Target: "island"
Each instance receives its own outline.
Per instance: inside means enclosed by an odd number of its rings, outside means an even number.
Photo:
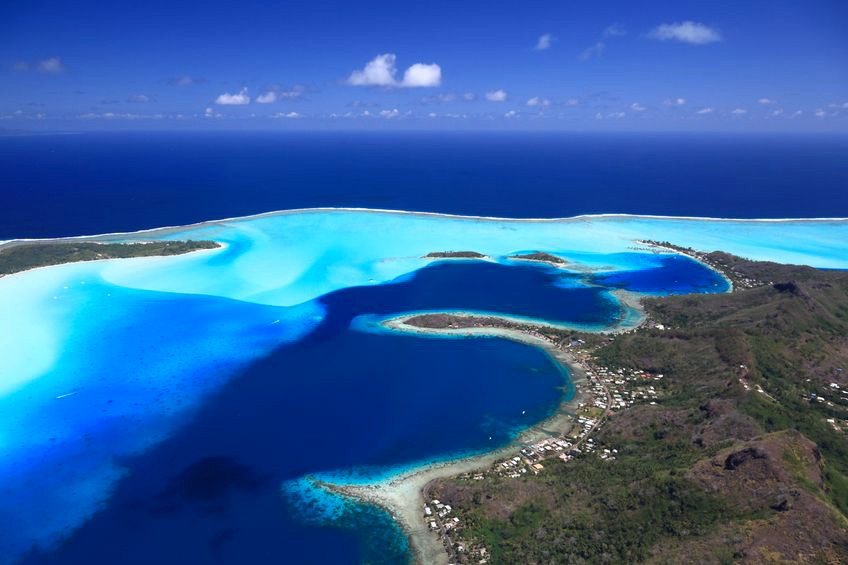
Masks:
[[[109,243],[92,241],[71,243],[18,242],[0,248],[0,277],[36,268],[67,263],[122,258],[180,255],[196,251],[219,248],[221,244],[206,240],[188,240],[186,241],[159,241],[120,243]]]
[[[539,262],[561,267],[568,263],[562,258],[552,254],[544,252],[532,252],[534,253],[519,254],[508,256],[508,259]]]
[[[431,252],[424,256],[425,259],[443,259],[447,258],[466,259],[487,259],[489,256],[473,251],[438,251],[434,252]]]
[[[385,483],[336,490],[387,508],[406,528],[418,560],[429,563],[490,563],[682,562],[694,555],[710,556],[717,562],[845,562],[848,558],[848,361],[848,272],[746,260],[723,252],[702,253],[666,246],[669,252],[692,254],[736,283],[729,293],[642,298],[645,317],[639,328],[608,334],[593,334],[490,316],[450,313],[415,314],[385,321],[394,330],[461,335],[496,335],[538,345],[570,369],[575,393],[552,418],[524,432],[512,445],[488,454],[434,465],[401,475]]]

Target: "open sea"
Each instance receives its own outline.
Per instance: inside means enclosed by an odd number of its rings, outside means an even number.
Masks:
[[[297,563],[400,563],[410,558],[406,537],[387,512],[330,495],[310,479],[368,482],[426,462],[492,450],[553,413],[574,391],[567,371],[537,348],[497,338],[435,338],[384,330],[376,322],[402,313],[450,310],[510,315],[595,331],[617,327],[633,314],[611,291],[655,294],[724,292],[728,283],[715,272],[684,256],[649,253],[635,239],[667,240],[703,248],[719,248],[760,258],[846,268],[847,222],[717,222],[601,217],[563,222],[508,222],[369,212],[317,211],[231,221],[133,237],[214,239],[226,247],[184,256],[70,264],[0,278],[0,524],[15,524],[0,529],[0,564]],[[292,208],[343,206],[521,218],[613,213],[760,218],[848,216],[848,137],[611,135],[159,133],[0,137],[0,239],[122,232]],[[508,259],[508,255],[532,251],[554,252],[568,262],[566,269]],[[491,256],[487,261],[421,259],[426,252],[469,249]]]
[[[0,206],[0,239],[94,234],[178,225],[285,209],[317,207],[356,207],[518,218],[568,217],[581,214],[613,213],[734,218],[848,217],[848,136],[783,135],[406,133],[226,133],[101,133],[0,137]]]

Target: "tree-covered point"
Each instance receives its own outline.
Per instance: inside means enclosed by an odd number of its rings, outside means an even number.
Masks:
[[[104,243],[90,242],[68,243],[29,243],[0,248],[0,276],[19,272],[39,267],[75,262],[122,258],[180,255],[198,250],[218,248],[219,244],[213,241],[190,241],[161,241],[122,243]]]

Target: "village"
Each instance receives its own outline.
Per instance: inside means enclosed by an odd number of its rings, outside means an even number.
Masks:
[[[624,369],[613,369],[596,364],[592,354],[595,348],[578,338],[557,342],[556,337],[534,332],[535,336],[543,339],[567,353],[573,368],[585,374],[586,380],[576,392],[575,410],[569,414],[570,424],[567,432],[517,446],[517,452],[484,470],[460,475],[457,480],[477,481],[492,477],[516,480],[525,475],[543,473],[548,460],[559,459],[567,462],[577,457],[596,457],[601,461],[613,461],[619,451],[613,446],[604,446],[592,437],[610,414],[638,403],[655,404],[662,396],[662,383],[664,375]],[[469,546],[467,541],[455,541],[463,526],[461,519],[454,515],[453,508],[437,499],[425,501],[422,512],[430,530],[440,537],[453,562],[475,562],[483,564],[488,562],[487,548],[476,544]]]

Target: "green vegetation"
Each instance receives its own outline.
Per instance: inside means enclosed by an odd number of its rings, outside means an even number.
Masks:
[[[663,373],[661,400],[655,405],[637,405],[613,415],[595,438],[598,444],[619,450],[615,461],[603,461],[591,454],[569,461],[547,460],[542,474],[517,479],[489,478],[482,481],[450,480],[433,485],[431,495],[451,504],[466,525],[461,538],[485,545],[493,563],[608,563],[697,561],[718,563],[742,560],[848,562],[848,440],[844,431],[848,416],[848,403],[841,392],[848,380],[848,273],[746,261],[724,254],[710,254],[742,275],[772,283],[728,294],[668,297],[645,301],[649,315],[668,329],[643,328],[599,347],[594,354],[598,364]]]
[[[220,246],[212,241],[153,241],[134,243],[99,243],[91,242],[69,243],[28,243],[0,249],[0,276],[46,266],[66,263],[104,259],[178,255],[201,249],[211,249]]]

